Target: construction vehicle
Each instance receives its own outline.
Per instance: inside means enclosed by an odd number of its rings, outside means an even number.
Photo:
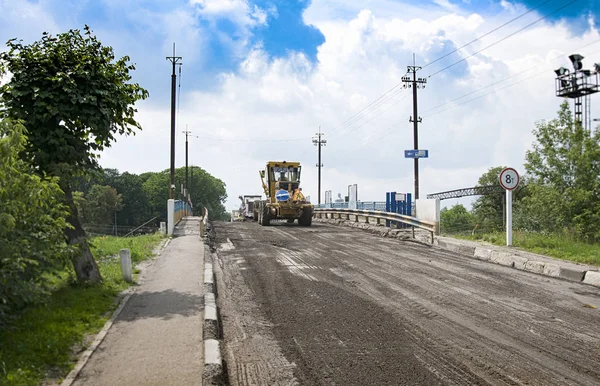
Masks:
[[[238,197],[242,201],[239,211],[242,218],[242,221],[256,219],[254,216],[254,205],[255,201],[260,201],[262,197],[261,195],[246,195]]]
[[[266,165],[265,169],[259,171],[264,192],[266,196],[266,200],[256,200],[253,207],[254,213],[254,218],[258,220],[259,224],[263,226],[269,226],[271,220],[287,220],[288,223],[292,223],[297,219],[300,226],[311,226],[314,210],[314,206],[307,201],[301,191],[300,182],[301,167],[299,162],[275,161],[268,161]]]

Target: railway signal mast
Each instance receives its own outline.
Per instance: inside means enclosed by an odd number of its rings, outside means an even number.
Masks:
[[[600,90],[600,63],[594,64],[594,70],[587,70],[583,69],[583,56],[578,54],[573,54],[568,57],[572,63],[574,70],[573,72],[563,66],[555,71],[557,77],[555,80],[556,96],[566,98],[574,99],[574,110],[575,122],[580,124],[587,132],[591,133],[591,103],[590,96]]]

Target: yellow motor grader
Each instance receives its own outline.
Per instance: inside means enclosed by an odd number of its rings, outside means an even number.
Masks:
[[[266,165],[265,169],[259,171],[264,192],[266,196],[266,200],[258,200],[254,202],[253,210],[254,214],[254,219],[258,219],[259,224],[265,226],[270,225],[270,220],[287,220],[288,223],[292,223],[297,219],[300,226],[311,226],[314,209],[314,205],[310,204],[306,199],[303,194],[300,187],[300,181],[301,167],[299,162],[275,161],[268,161]]]

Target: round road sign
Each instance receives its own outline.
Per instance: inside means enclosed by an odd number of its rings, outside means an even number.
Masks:
[[[519,182],[519,176],[516,170],[509,167],[502,170],[499,177],[500,183],[503,188],[507,190],[513,190],[518,186]]]

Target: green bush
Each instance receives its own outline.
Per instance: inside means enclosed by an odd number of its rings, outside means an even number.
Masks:
[[[24,126],[6,119],[0,122],[0,300],[0,325],[4,324],[9,313],[32,302],[45,290],[50,276],[44,274],[61,266],[67,253],[67,246],[64,239],[64,232],[66,225],[67,208],[62,204],[63,193],[59,187],[55,178],[44,179],[34,174],[32,166],[20,159],[19,154],[24,148],[27,140]]]

